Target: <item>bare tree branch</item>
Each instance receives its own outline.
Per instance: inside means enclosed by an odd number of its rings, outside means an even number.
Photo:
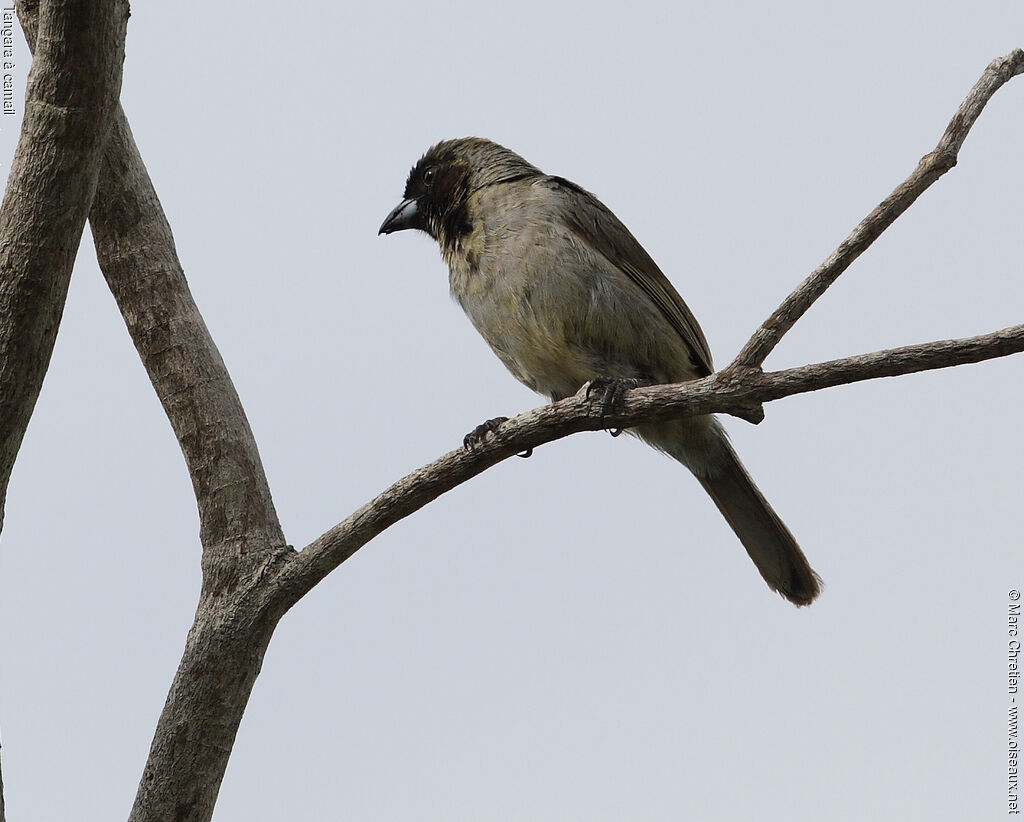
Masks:
[[[99,263],[185,456],[199,508],[201,528],[203,587],[193,627],[158,723],[130,820],[205,820],[210,819],[237,730],[279,615],[266,615],[256,594],[266,569],[292,551],[286,545],[253,434],[230,376],[193,300],[176,253],[172,233],[121,109],[106,147],[104,167],[90,219]]]
[[[29,76],[24,121],[0,211],[0,525],[2,529],[6,493],[11,473],[50,361],[85,220],[95,192],[102,149],[120,91],[128,10],[128,3],[115,0],[76,2],[53,0],[44,5],[40,23],[45,42]],[[0,822],[5,819],[4,789],[0,774]]]
[[[28,78],[24,121],[0,212],[0,526],[11,472],[48,368],[69,285],[73,263],[96,187],[102,149],[120,91],[128,6],[123,0],[53,0],[44,4],[40,16],[41,47]]]
[[[288,552],[252,432],[222,359],[191,296],[174,245],[172,233],[138,151],[122,109],[117,105],[89,218],[100,265],[185,456],[199,508],[203,549],[203,592],[183,657],[159,721],[130,819],[210,819],[237,729],[277,618],[267,618],[251,595],[267,566]],[[31,49],[40,20],[35,2],[21,2],[18,12]]]
[[[838,247],[804,282],[799,285],[753,335],[727,369],[758,368],[782,338],[796,322],[839,276],[930,186],[957,163],[958,154],[971,128],[987,103],[1000,87],[1015,76],[1024,72],[1024,51],[1017,49],[1006,56],[992,61],[963,102],[947,127],[936,148],[922,158],[914,172],[869,214]]]
[[[924,371],[958,366],[1011,355],[1024,351],[1024,324],[986,334],[968,338],[912,345],[774,372],[750,375],[750,392],[765,401],[861,381],[898,376]]]
[[[201,540],[205,547],[228,544],[240,549],[252,541],[283,546],[284,539],[252,431],[225,365],[193,299],[176,252],[172,232],[135,143],[123,109],[115,102],[109,134],[102,155],[102,169],[89,217],[100,266],[183,451],[200,510]],[[39,21],[37,2],[19,1],[19,17],[30,48],[34,52]]]
[[[571,398],[526,412],[504,423],[496,434],[472,451],[455,450],[402,479],[307,546],[283,566],[277,581],[289,606],[376,535],[458,485],[511,456],[580,431],[630,427],[641,423],[697,414],[724,413],[789,396],[855,382],[977,362],[1024,352],[1024,325],[976,337],[914,345],[775,372],[746,371],[738,378],[725,371],[694,382],[652,386],[629,391],[618,409],[602,416],[600,405],[587,400],[583,390]]]
[[[105,151],[105,162],[90,220],[99,263],[185,456],[199,508],[201,526],[203,589],[194,624],[155,733],[130,820],[210,819],[241,717],[278,618],[264,615],[254,594],[266,569],[292,550],[287,548],[253,434],[230,376],[193,300],[175,249],[173,237],[124,115],[120,108]]]
[[[99,264],[182,449],[199,506],[202,544],[207,551],[219,545],[237,553],[253,546],[283,546],[285,541],[253,434],[226,367],[194,301],[178,259],[171,231],[123,113],[119,106],[104,156],[104,165],[90,219]]]
[[[130,820],[210,819],[239,724],[279,615],[264,614],[257,594],[265,569],[289,555],[253,434],[230,376],[191,296],[174,246],[173,235],[120,108],[105,151],[105,162],[90,220],[100,265],[185,456],[200,512],[203,578],[202,596],[178,671],[159,720]]]

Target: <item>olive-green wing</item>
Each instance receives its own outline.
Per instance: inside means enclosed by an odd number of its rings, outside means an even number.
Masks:
[[[574,183],[559,177],[547,177],[546,181],[562,193],[567,201],[567,221],[570,228],[581,240],[603,256],[630,278],[654,303],[691,350],[693,360],[705,377],[713,372],[712,356],[705,337],[696,319],[682,298],[654,261],[617,217],[594,196]]]

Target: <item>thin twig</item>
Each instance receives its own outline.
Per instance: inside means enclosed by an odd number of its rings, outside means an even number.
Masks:
[[[957,163],[957,157],[969,131],[987,103],[999,88],[1013,77],[1024,72],[1024,50],[1017,49],[1006,56],[992,61],[965,99],[947,127],[935,150],[922,158],[914,172],[869,214],[840,245],[806,280],[797,287],[753,335],[726,370],[758,369],[784,335],[837,278],[930,186]]]
[[[756,377],[757,395],[765,401],[852,383],[974,363],[1024,352],[1024,324],[983,335],[968,338],[913,345],[762,374]]]

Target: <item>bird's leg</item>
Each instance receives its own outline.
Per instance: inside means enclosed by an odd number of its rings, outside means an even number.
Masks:
[[[654,384],[651,380],[632,378],[614,378],[599,376],[592,379],[586,388],[586,396],[588,400],[600,398],[601,406],[601,411],[600,415],[602,422],[607,413],[612,410],[621,402],[627,391],[637,388]],[[608,429],[611,436],[616,437],[621,434],[623,428]]]
[[[508,417],[500,416],[488,420],[477,426],[464,437],[463,443],[465,450],[471,450],[482,443],[489,434],[495,433],[502,424],[508,420]],[[531,456],[533,449],[531,448],[516,455],[520,457],[527,458]]]

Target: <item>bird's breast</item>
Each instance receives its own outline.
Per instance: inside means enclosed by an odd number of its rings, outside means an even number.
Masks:
[[[556,266],[545,262],[539,266],[525,254],[511,253],[509,248],[497,254],[490,248],[472,259],[464,254],[449,260],[451,292],[475,327],[502,362],[517,379],[535,391],[553,398],[571,395],[595,375],[608,373],[588,347],[580,344],[579,312],[586,303],[565,286],[570,282]]]
[[[516,199],[506,192],[488,193],[496,202],[480,202],[477,214],[490,216],[474,220],[474,228],[443,252],[449,268],[451,292],[482,336],[514,376],[529,387],[552,398],[568,397],[595,376],[668,382],[696,377],[685,344],[652,302],[617,268],[582,242],[549,207],[550,203]]]

